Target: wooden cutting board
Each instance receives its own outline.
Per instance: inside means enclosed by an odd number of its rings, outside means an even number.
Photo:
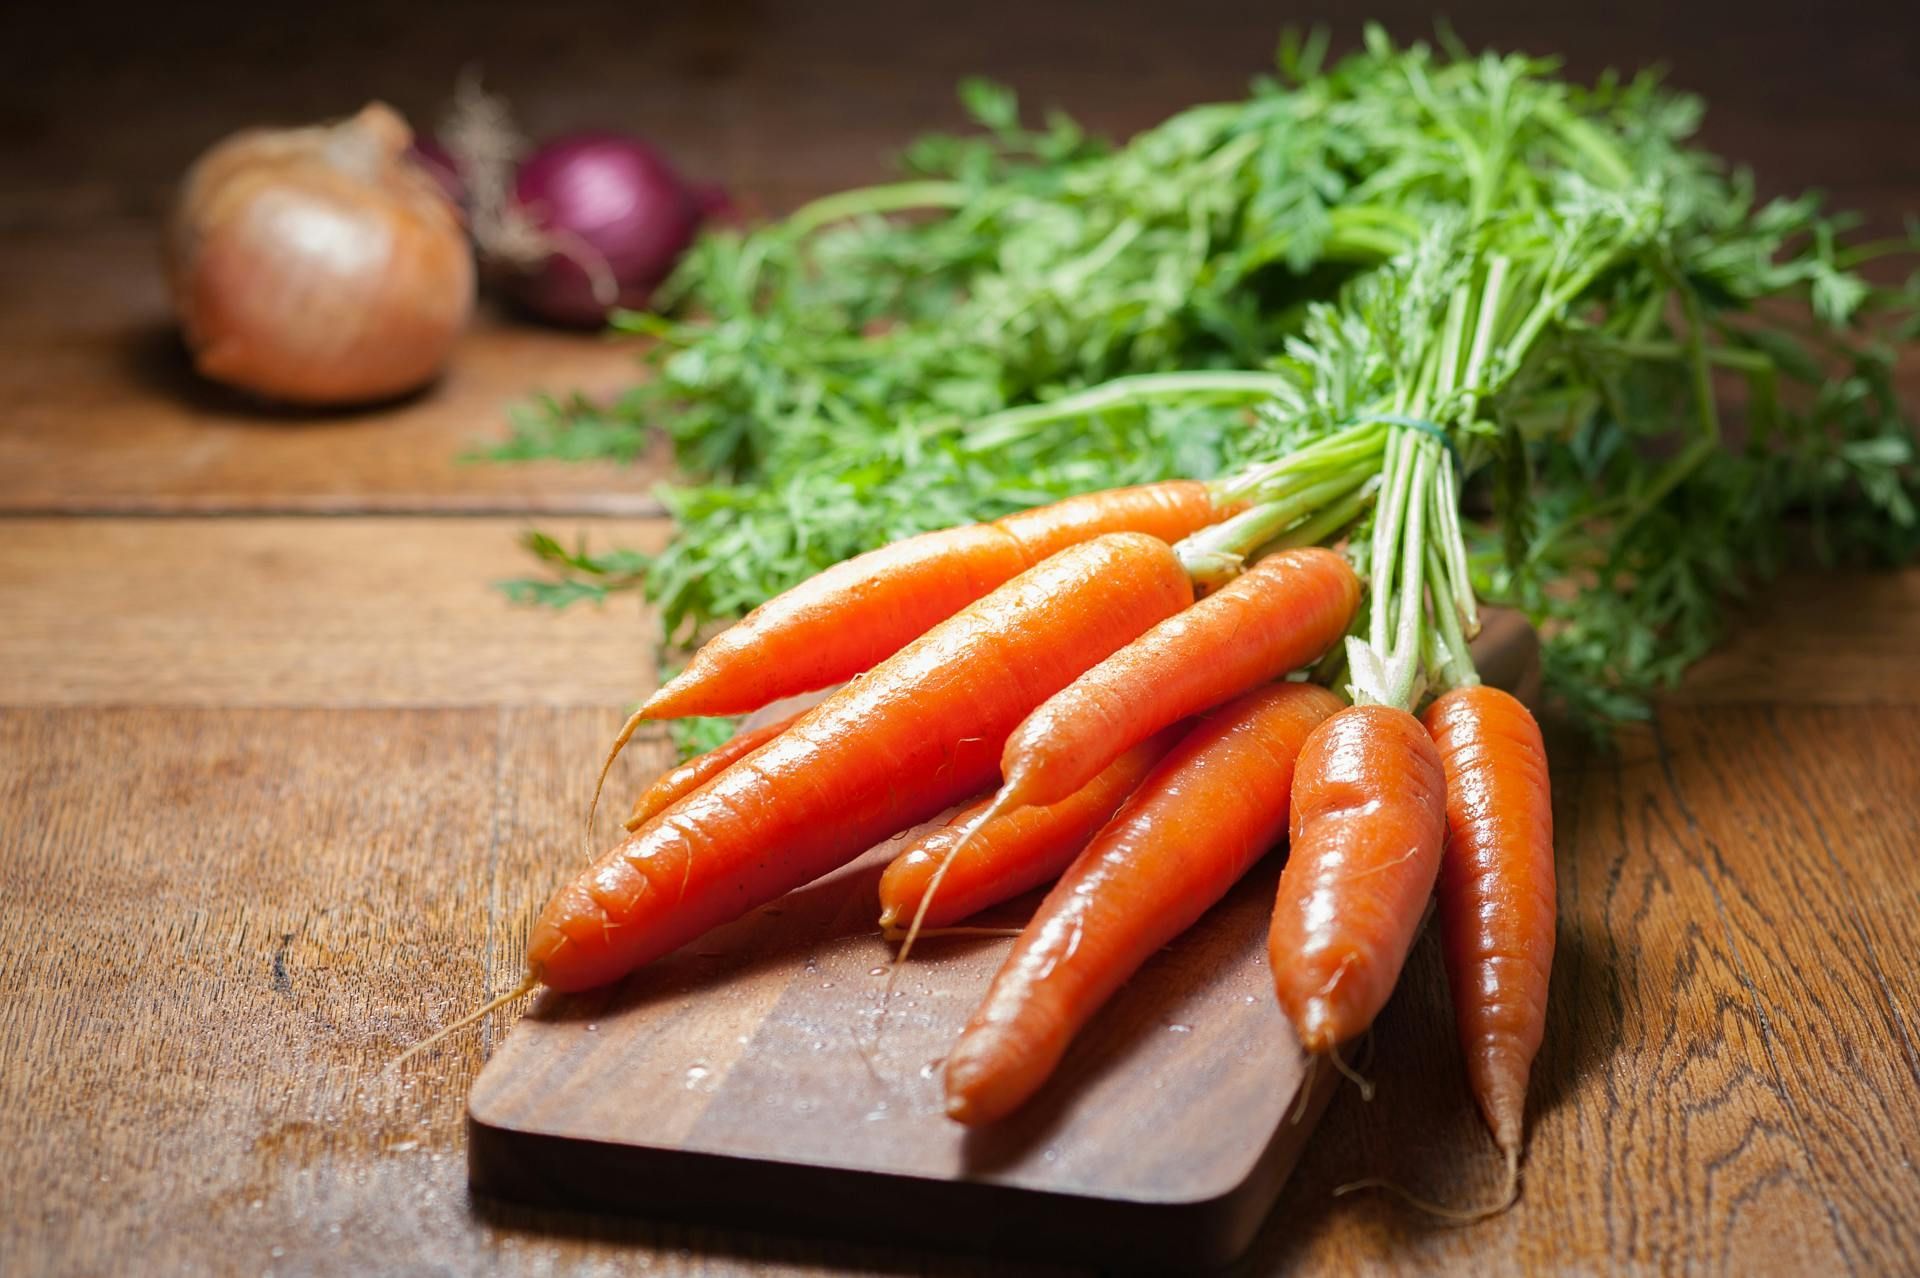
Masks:
[[[1330,1070],[1311,1072],[1271,993],[1264,943],[1280,858],[1268,858],[1191,931],[1153,958],[1077,1039],[1054,1079],[1026,1109],[992,1130],[969,1132],[943,1117],[939,1065],[1009,947],[1006,938],[948,938],[921,942],[880,1017],[891,951],[875,930],[877,879],[898,841],[657,963],[607,993],[541,997],[480,1075],[469,1098],[469,1180],[475,1191],[508,1199],[806,1233],[827,1233],[1114,1267],[1195,1270],[1222,1266],[1241,1254],[1269,1212],[1336,1079]],[[1480,643],[1483,672],[1525,694],[1538,688],[1531,631],[1509,617],[1492,620]],[[1030,896],[978,921],[1019,923],[1038,899]]]

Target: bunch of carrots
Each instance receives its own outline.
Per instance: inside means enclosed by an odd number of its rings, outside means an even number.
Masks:
[[[619,739],[653,718],[752,711],[792,695],[845,683],[817,707],[741,735],[663,776],[636,802],[625,839],[560,888],[533,926],[522,987],[575,991],[601,986],[855,858],[883,839],[964,802],[971,806],[899,854],[880,880],[880,926],[909,953],[915,937],[1056,879],[946,1062],[947,1113],[964,1124],[987,1124],[1014,1110],[1041,1088],[1079,1029],[1149,956],[1199,919],[1279,840],[1292,843],[1270,934],[1276,992],[1307,1051],[1328,1054],[1364,1030],[1387,1000],[1438,880],[1447,951],[1477,1095],[1511,1168],[1517,1166],[1526,1075],[1540,1038],[1554,929],[1550,816],[1544,749],[1529,712],[1462,669],[1422,722],[1380,690],[1354,685],[1354,705],[1302,676],[1346,638],[1360,614],[1364,587],[1345,554],[1314,543],[1345,532],[1378,485],[1361,478],[1306,510],[1286,474],[1271,471],[1233,483],[1169,482],[1093,493],[983,524],[924,534],[850,560],[767,603],[715,639],[639,709]]]
[[[1499,579],[1467,546],[1466,487],[1478,482],[1479,540],[1505,542],[1509,585],[1539,558],[1598,600],[1653,553],[1690,562],[1728,484],[1713,370],[1745,374],[1757,405],[1740,481],[1782,510],[1797,491],[1792,467],[1757,466],[1770,447],[1839,447],[1886,521],[1911,526],[1911,449],[1870,394],[1822,396],[1804,410],[1782,404],[1774,356],[1785,339],[1733,323],[1741,304],[1797,290],[1835,331],[1866,303],[1826,234],[1793,255],[1781,219],[1699,196],[1717,187],[1700,165],[1511,59],[1431,64],[1380,48],[1372,58],[1406,83],[1374,104],[1381,130],[1406,116],[1402,154],[1362,187],[1394,186],[1406,216],[1381,220],[1335,298],[1307,305],[1284,351],[1249,367],[1142,371],[994,414],[969,426],[979,447],[1005,446],[1078,419],[1195,405],[1243,413],[1248,440],[1232,474],[1095,491],[993,520],[914,535],[844,561],[774,597],[714,637],[628,721],[606,763],[646,721],[748,713],[801,693],[842,685],[813,709],[741,735],[661,777],[636,803],[623,839],[558,890],[532,928],[524,983],[477,1015],[540,986],[571,992],[604,985],[958,805],[959,814],[900,853],[879,882],[879,923],[906,961],[918,936],[1053,881],[945,1062],[946,1112],[963,1124],[993,1123],[1035,1095],[1088,1018],[1158,949],[1194,923],[1269,849],[1287,844],[1268,944],[1275,994],[1305,1051],[1331,1060],[1380,1013],[1432,901],[1470,1086],[1508,1169],[1504,1205],[1517,1193],[1527,1079],[1542,1036],[1556,927],[1552,814],[1543,735],[1526,707],[1480,680],[1469,644],[1481,624],[1476,591]],[[1677,402],[1696,418],[1690,441],[1642,456],[1620,441],[1638,406]],[[1535,464],[1557,465],[1559,490],[1579,501],[1535,502]]]

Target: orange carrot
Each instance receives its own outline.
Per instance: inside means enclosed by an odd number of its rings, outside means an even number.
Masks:
[[[989,1123],[1017,1108],[1046,1081],[1075,1033],[1144,961],[1198,919],[1285,833],[1295,759],[1312,730],[1340,708],[1339,699],[1315,684],[1279,683],[1255,690],[1207,714],[1171,751],[1054,887],[1020,937],[946,1063],[947,1113],[965,1124]]]
[[[1072,546],[969,606],[812,710],[779,737],[725,770],[603,856],[556,894],[534,926],[528,949],[530,976],[566,992],[604,984],[767,901],[834,869],[880,840],[984,788],[992,779],[1003,738],[1029,710],[1103,657],[1192,601],[1189,579],[1165,541],[1122,532]]]
[[[1345,709],[1316,729],[1302,750],[1293,778],[1290,853],[1281,878],[1268,945],[1278,998],[1307,1052],[1326,1052],[1365,1029],[1383,1007],[1394,986],[1433,889],[1446,828],[1446,788],[1439,753],[1418,720],[1402,709],[1370,704]]]
[[[1244,508],[1244,502],[1219,503],[1205,483],[1184,479],[1091,492],[1003,516],[992,525],[1014,538],[1034,563],[1089,538],[1111,531],[1135,531],[1154,536],[1171,544]]]
[[[1158,730],[1313,661],[1342,637],[1358,605],[1361,585],[1345,558],[1331,550],[1310,547],[1284,551],[1262,560],[1235,580],[1116,652],[1034,711],[1009,738],[1002,759],[1003,788],[998,800],[1007,811],[1025,804],[1054,804],[1079,789],[1129,747]]]
[[[969,826],[989,805],[983,800],[919,839],[891,862],[880,879],[881,927],[889,931],[914,915],[929,884],[943,862],[953,857],[922,925],[942,928],[1056,878],[1095,835],[1183,733],[1178,724],[1133,747],[1081,789],[1057,804],[1005,813],[971,832]],[[964,836],[965,848],[956,851]]]
[[[1436,887],[1440,936],[1470,1086],[1511,1172],[1518,1160],[1529,1071],[1544,1032],[1549,975],[1555,943],[1556,896],[1550,785],[1545,747],[1538,725],[1523,704],[1498,689],[1481,685],[1459,688],[1438,698],[1423,719],[1439,751],[1446,775],[1448,832]]]
[[[1170,543],[1233,512],[1237,507],[1216,505],[1205,483],[1180,480],[1086,494],[1004,517],[999,521],[926,533],[872,551],[835,566],[767,602],[702,647],[679,676],[655,693],[640,710],[640,719],[746,713],[786,696],[826,687],[869,669],[942,620],[1063,548],[1108,532],[1139,531]]]
[[[649,819],[697,788],[732,764],[779,735],[799,719],[804,712],[797,712],[767,724],[744,729],[717,748],[688,760],[662,774],[639,797],[624,827],[630,831],[638,830]]]

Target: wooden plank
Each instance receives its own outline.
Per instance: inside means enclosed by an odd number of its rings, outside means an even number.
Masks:
[[[538,327],[486,310],[462,341],[446,377],[414,398],[364,411],[317,413],[268,407],[198,379],[175,333],[158,268],[157,232],[145,226],[114,225],[98,229],[9,234],[0,240],[0,338],[10,355],[0,366],[0,403],[7,405],[6,429],[0,432],[0,512],[203,513],[237,511],[583,512],[652,516],[661,510],[650,490],[668,468],[663,447],[638,466],[550,464],[502,466],[461,460],[480,445],[506,437],[506,414],[541,389],[610,397],[637,379],[634,344]]]
[[[229,519],[166,520],[19,519],[0,526],[0,705],[93,704],[283,706],[560,704],[604,706],[610,734],[617,708],[654,688],[652,623],[631,597],[606,607],[578,606],[561,612],[511,605],[491,583],[533,572],[533,561],[515,542],[525,523],[510,519]],[[665,521],[564,520],[550,525],[557,536],[585,532],[591,545],[658,546]]]

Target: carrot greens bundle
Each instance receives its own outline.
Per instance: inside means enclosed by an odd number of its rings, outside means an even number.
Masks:
[[[1759,202],[1747,177],[1687,145],[1701,107],[1646,76],[1573,86],[1543,60],[1393,44],[1370,30],[1364,50],[1329,66],[1324,39],[1284,40],[1278,68],[1242,101],[1196,107],[1116,148],[1090,138],[1062,116],[1029,128],[1008,92],[975,82],[962,93],[982,133],[922,140],[904,155],[905,182],[833,195],[761,229],[708,235],[674,281],[675,314],[625,316],[623,326],[652,336],[646,380],[612,406],[556,399],[525,411],[498,457],[631,457],[664,428],[689,479],[662,491],[679,529],[660,555],[588,554],[535,534],[546,575],[507,584],[517,598],[558,604],[640,587],[657,603],[668,640],[685,644],[839,560],[915,533],[994,517],[1077,492],[1179,476],[1223,479],[1258,507],[1245,524],[1299,544],[1342,530],[1372,498],[1384,452],[1383,416],[1431,421],[1446,434],[1469,516],[1442,569],[1542,624],[1549,686],[1577,711],[1601,721],[1630,715],[1714,642],[1725,598],[1779,562],[1790,517],[1804,516],[1822,555],[1900,555],[1915,545],[1913,437],[1894,397],[1888,334],[1913,323],[1913,296],[1875,287],[1858,272],[1877,247],[1850,248],[1813,198]],[[1350,445],[1343,467],[1295,460],[1338,436]],[[1440,353],[1435,335],[1457,318],[1467,345]],[[1718,402],[1731,394],[1744,408],[1731,430]]]

